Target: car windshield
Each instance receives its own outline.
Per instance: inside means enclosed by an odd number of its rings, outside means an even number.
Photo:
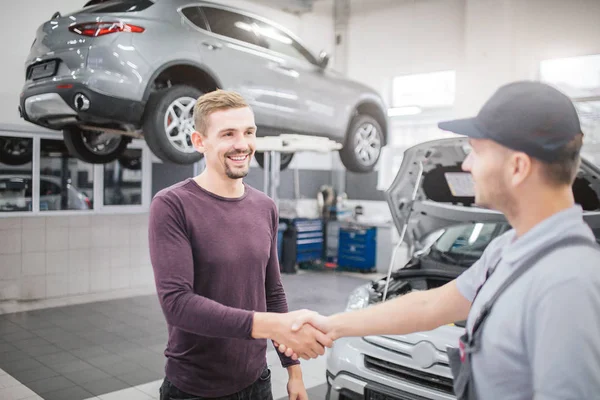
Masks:
[[[431,246],[431,254],[440,261],[468,267],[480,258],[488,244],[495,238],[510,228],[509,225],[502,223],[472,223],[448,227],[443,232]],[[600,243],[600,228],[596,228],[592,230],[598,243]]]
[[[488,244],[501,233],[506,230],[506,224],[496,223],[469,223],[448,227],[432,245],[432,255],[442,261],[460,265],[469,266],[480,258]]]

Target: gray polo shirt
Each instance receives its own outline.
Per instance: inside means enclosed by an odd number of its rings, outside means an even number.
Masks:
[[[474,381],[480,399],[520,400],[600,399],[600,253],[582,244],[558,250],[540,261],[509,287],[496,303],[484,326],[480,351],[472,356]],[[487,269],[492,267],[500,260],[496,269],[473,303],[467,322],[469,333],[483,305],[515,269],[518,261],[543,243],[556,242],[571,234],[587,235],[593,241],[594,235],[582,218],[582,210],[578,205],[544,220],[520,238],[516,238],[514,230],[509,231],[490,244],[479,261],[457,278],[457,286],[461,293],[472,302],[478,287],[484,282]]]

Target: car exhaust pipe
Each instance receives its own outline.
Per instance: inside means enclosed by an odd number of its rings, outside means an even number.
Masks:
[[[74,106],[77,111],[87,111],[90,107],[90,101],[88,97],[81,93],[77,93],[74,97]]]

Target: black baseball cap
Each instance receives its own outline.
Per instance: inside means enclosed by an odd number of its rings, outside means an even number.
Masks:
[[[492,140],[508,148],[526,153],[532,157],[548,162],[556,161],[559,150],[578,135],[582,133],[579,118],[572,101],[560,91],[546,84],[532,81],[520,81],[505,85],[499,88],[483,106],[476,117],[442,122],[438,124],[440,129],[475,138]]]

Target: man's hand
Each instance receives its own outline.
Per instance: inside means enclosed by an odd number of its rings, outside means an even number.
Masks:
[[[308,400],[308,396],[305,387],[302,376],[302,373],[299,365],[295,365],[288,368],[289,378],[287,386],[289,400]]]
[[[288,313],[255,313],[252,334],[252,338],[270,338],[276,343],[283,344],[287,347],[293,349],[297,356],[293,358],[296,359],[299,357],[307,360],[325,354],[325,347],[331,347],[334,343],[329,337],[309,324],[304,325],[293,331],[291,328],[297,320],[301,321],[316,313],[308,310],[300,310]]]
[[[297,318],[293,323],[291,329],[294,332],[307,328],[307,326],[311,326],[321,332],[327,335],[327,336],[331,341],[331,343],[338,338],[330,317],[326,317],[314,312],[301,314]],[[291,345],[275,341],[275,345],[281,353],[285,353],[286,356],[296,360],[299,356]]]

